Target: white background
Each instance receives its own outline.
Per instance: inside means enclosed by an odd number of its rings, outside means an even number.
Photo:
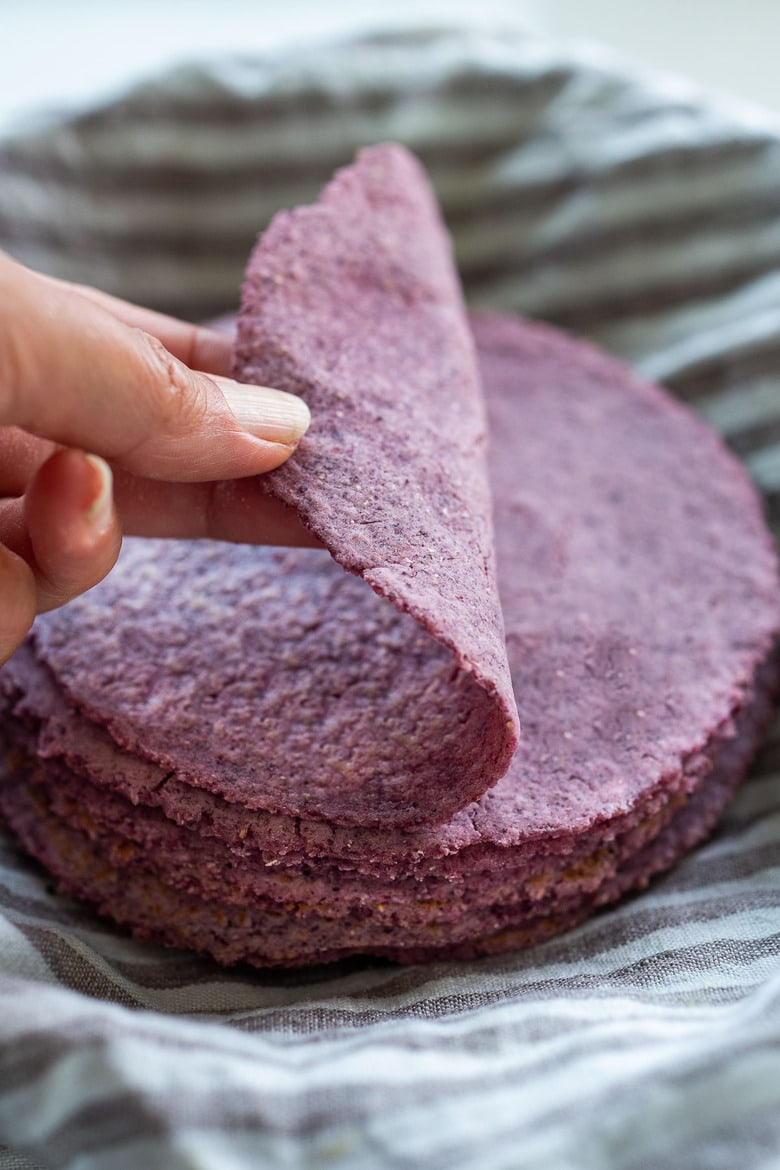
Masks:
[[[706,86],[780,111],[780,0],[465,0],[112,0],[0,0],[0,129],[29,122],[31,117],[63,105],[81,107],[170,62],[234,50],[250,53],[289,42],[309,40],[325,32],[349,32],[367,27],[459,21],[523,23],[565,41],[587,40],[609,46],[636,63],[687,77]]]

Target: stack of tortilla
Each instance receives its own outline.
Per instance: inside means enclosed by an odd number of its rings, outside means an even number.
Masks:
[[[715,435],[684,408],[599,351],[541,325],[494,315],[467,318],[439,212],[420,167],[401,147],[367,149],[326,188],[317,205],[278,215],[250,258],[235,346],[238,376],[301,394],[311,405],[313,425],[290,462],[264,479],[266,491],[294,510],[325,549],[273,550],[199,542],[128,541],[117,569],[91,593],[44,619],[0,675],[7,762],[0,807],[24,845],[73,893],[143,937],[206,952],[225,964],[294,965],[370,953],[402,961],[484,954],[532,943],[570,926],[666,867],[708,832],[748,765],[773,706],[778,608],[775,556],[754,490]]]

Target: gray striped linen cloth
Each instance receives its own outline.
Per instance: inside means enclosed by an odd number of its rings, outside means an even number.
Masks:
[[[258,1167],[520,1170],[649,1170],[780,1167],[780,721],[715,837],[649,889],[542,947],[498,958],[406,968],[361,961],[290,973],[226,971],[194,956],[135,942],[75,903],[55,895],[45,874],[0,837],[0,1167],[82,1170],[247,1170]],[[594,338],[694,403],[745,460],[780,522],[780,127],[770,116],[520,34],[453,29],[321,45],[293,54],[222,61],[172,72],[78,118],[0,142],[0,245],[34,266],[196,319],[234,307],[244,259],[258,229],[277,208],[306,200],[360,145],[390,138],[406,142],[428,165],[454,235],[461,272],[472,304],[521,310]]]

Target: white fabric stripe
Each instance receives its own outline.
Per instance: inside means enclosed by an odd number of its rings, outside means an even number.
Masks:
[[[777,491],[780,487],[780,442],[750,455],[746,461],[749,469],[759,485],[765,491]]]
[[[428,168],[445,212],[455,213],[454,230],[464,255],[474,265],[491,263],[501,253],[500,240],[519,252],[527,248],[531,255],[585,241],[623,227],[637,234],[659,221],[659,202],[672,225],[677,218],[729,205],[724,198],[695,199],[662,177],[624,183],[600,198],[598,218],[590,209],[590,201],[577,194],[558,196],[554,186],[540,186],[538,206],[524,208],[523,188],[518,188],[518,209],[505,207],[506,190],[493,206],[497,186],[485,176],[474,176],[465,143],[463,163],[437,164]],[[235,181],[214,199],[207,227],[203,222],[204,192],[194,183],[188,191],[155,192],[131,191],[97,195],[13,175],[4,177],[0,194],[0,215],[16,224],[15,235],[25,241],[50,230],[55,206],[61,231],[80,239],[105,234],[104,247],[111,251],[113,234],[120,243],[131,231],[141,239],[159,239],[165,248],[165,233],[203,233],[205,249],[215,251],[221,239],[233,243],[253,234],[280,208],[311,201],[320,185],[316,177],[265,192],[261,181],[242,185]],[[771,206],[763,209],[759,190],[754,197],[758,210],[749,220],[755,226],[775,220]],[[350,150],[343,150],[322,168],[322,179],[349,157]],[[722,168],[710,175],[706,191],[721,188]],[[767,186],[766,196],[778,194]]]
[[[745,161],[737,142],[730,155],[709,158],[706,146],[697,144],[697,184],[686,187],[663,167],[663,153],[657,169],[635,179],[610,166],[598,200],[577,190],[564,198],[562,209],[534,239],[537,248],[621,226],[634,226],[644,218],[655,221],[695,210],[721,212],[724,208],[744,206],[747,180],[752,203],[777,198],[777,189],[767,165],[768,149]],[[562,149],[559,136],[524,141],[524,133],[541,127],[524,126],[521,94],[520,103],[498,135],[492,109],[490,141],[496,139],[488,174],[475,172],[469,161],[476,138],[451,105],[431,103],[427,115],[431,124],[427,136],[438,149],[446,145],[463,158],[460,165],[433,162],[430,168],[442,203],[464,216],[478,211],[495,196],[502,206],[513,191],[521,202],[532,192],[544,209],[546,193],[564,182],[598,180],[598,155],[591,151],[587,167]],[[0,209],[25,225],[48,224],[53,201],[68,224],[121,232],[129,222],[154,223],[156,230],[188,223],[203,227],[203,195],[193,169],[191,189],[110,191],[97,195],[78,185],[79,166],[76,160],[70,181],[15,173],[13,164],[7,165],[0,193]],[[232,166],[252,165],[244,181],[232,172],[209,208],[208,229],[244,220],[257,228],[257,207],[264,194],[256,177],[265,160],[275,197],[267,206],[292,206],[310,196],[312,182],[291,181],[279,186],[274,172],[281,160],[263,124],[235,129],[226,123],[211,130],[222,151],[236,149]],[[305,113],[283,119],[285,135],[293,123],[301,140],[289,161],[309,171],[316,167],[324,176],[347,159],[367,135],[352,132],[341,111],[335,111],[329,137],[310,124]],[[153,183],[155,166],[172,164],[167,138],[180,141],[181,129],[174,119],[156,125],[162,144],[151,148],[142,122],[138,128],[138,166],[148,165]],[[214,173],[211,143],[204,144],[202,128],[195,127],[197,146],[183,152],[189,166],[202,159],[206,175]],[[84,152],[99,152],[106,175],[111,173],[99,140],[85,135]],[[415,137],[406,137],[403,125],[387,125],[388,134],[414,144]],[[513,211],[500,212],[513,224]],[[87,219],[88,207],[97,220]],[[41,148],[34,155],[40,166]],[[56,151],[59,140],[48,147]]]
[[[5,956],[2,971],[16,978],[24,978],[36,982],[47,982],[51,980],[51,973],[45,961],[38,951],[29,941],[15,923],[3,915],[0,919],[0,953]]]
[[[144,120],[137,140],[144,157],[165,160],[166,165],[192,164],[200,158],[209,170],[240,167],[250,154],[258,166],[267,160],[268,166],[319,162],[326,170],[335,158],[349,156],[355,142],[382,140],[391,125],[394,136],[422,150],[426,144],[463,149],[489,126],[490,137],[514,142],[518,123],[517,110],[496,108],[492,100],[473,96],[459,105],[456,97],[446,108],[435,103],[420,106],[397,104],[387,127],[377,117],[347,106],[331,121],[316,121],[312,127],[307,118],[263,121],[260,125],[234,125],[227,134],[221,125],[170,123],[163,120]],[[102,167],[125,166],[132,157],[132,121],[125,124],[129,139],[118,135],[111,125],[95,127],[88,135],[89,153],[99,155]],[[69,143],[66,132],[59,131],[56,142],[57,156],[71,158],[78,167],[83,161],[80,135]]]
[[[425,1033],[442,1025],[416,1023],[406,1035],[400,1063],[385,1043],[373,1046],[372,1072],[357,1061],[353,1091],[357,1098],[366,1087],[366,1079],[387,1091],[393,1084],[392,1073],[404,1087],[407,1104],[391,1119],[393,1143],[423,1136],[429,1143],[439,1127],[414,1123],[415,1111],[447,1108],[445,1103],[465,1080],[470,1086],[469,1127],[487,1124],[494,1138],[499,1136],[497,1122],[506,1100],[505,1123],[516,1129],[519,1107],[526,1125],[543,1122],[548,1114],[576,1115],[583,1084],[591,1085],[594,1097],[610,1097],[632,1078],[650,1082],[664,1069],[677,1070],[682,1064],[700,1061],[703,1067],[718,1067],[714,1057],[735,1030],[744,1049],[749,1044],[751,1024],[759,1026],[764,1043],[772,1043],[776,1031],[764,1025],[774,1003],[765,991],[751,997],[749,1013],[741,1006],[720,1029],[674,1025],[671,1029],[650,1024],[646,1014],[633,1025],[607,1011],[604,1027],[585,1025],[589,1042],[583,1047],[570,1036],[526,1044],[470,1045],[448,1049],[445,1073],[439,1064],[435,1077],[445,1091],[432,1103],[425,1093],[434,1057]],[[105,1058],[126,1070],[139,1069],[136,1087],[144,1100],[156,1099],[170,1087],[160,1077],[165,1066],[173,1076],[177,1097],[186,1099],[189,1112],[199,1096],[210,1097],[217,1068],[213,1054],[189,1053],[186,1061],[177,1060],[178,1053],[161,1052],[148,1076],[142,1076],[140,1063],[132,1057],[133,1040],[112,1032],[110,1041],[98,1051],[91,1047],[81,1057],[94,1071],[94,1083],[82,1068],[78,1078],[97,1088]],[[247,1060],[231,1067],[230,1093],[237,1096],[260,1081],[275,1100],[281,1100],[286,1086],[305,1111],[308,1104],[295,1093],[299,1071],[292,1067],[286,1077],[277,1058],[302,1051],[288,1046],[271,1050],[265,1048],[261,1061]],[[63,1115],[62,1096],[42,1092],[40,1105],[22,1092],[15,1096],[15,1118],[37,1117],[36,1125],[53,1130]],[[322,1045],[308,1076],[315,1092],[332,1090],[333,1078],[351,1078],[341,1067],[341,1055]],[[534,1100],[523,1103],[512,1084],[502,1088],[508,1076],[534,1075]],[[276,1105],[269,1129],[287,1129],[298,1113]],[[474,1136],[448,1129],[447,1135],[453,1151]],[[771,1076],[761,1081],[780,1094],[780,1080]],[[409,1089],[420,1083],[423,1101],[419,1107]],[[344,1056],[351,1065],[359,1054],[350,1043]],[[486,1109],[475,1083],[489,1093],[490,1109]],[[403,1146],[403,1153],[419,1157],[423,1151]],[[52,1073],[64,1077],[62,1060]],[[612,1050],[620,1052],[620,1062],[612,1060]],[[775,1000],[780,991],[775,978]],[[372,1124],[384,1124],[378,1116]]]
[[[39,1162],[33,1161],[22,1154],[0,1147],[0,1170],[44,1170]]]
[[[747,384],[738,385],[712,395],[698,398],[696,404],[697,409],[717,429],[726,437],[738,434],[748,428],[759,428],[763,423],[780,419],[780,373],[758,378]]]
[[[681,308],[670,314],[645,317],[642,322],[600,330],[602,343],[610,342],[630,359],[636,359],[645,376],[661,381],[687,374],[698,367],[712,365],[722,361],[733,361],[735,356],[760,350],[765,346],[777,347],[780,333],[780,315],[776,306],[780,289],[780,273],[772,272],[746,284],[733,293]],[[738,387],[733,399],[744,409],[750,410],[750,394],[741,402]],[[751,424],[762,420],[762,413],[753,406]],[[720,416],[715,414],[712,419],[714,425],[720,425]],[[728,426],[728,417],[722,420]]]
[[[771,1020],[780,995],[778,971],[736,1003],[707,1006],[682,1004],[674,1011],[625,998],[589,1003],[551,998],[545,1005],[545,1018],[558,1021],[559,1026],[536,1036],[532,1043],[515,1044],[512,1037],[529,1038],[524,1023],[534,1032],[539,1005],[531,1002],[485,1009],[476,1014],[433,1020],[405,1019],[391,1025],[325,1039],[314,1049],[279,1036],[243,1037],[235,1031],[194,1024],[168,1029],[147,1015],[118,1019],[102,1004],[71,1022],[83,1032],[82,1052],[56,1059],[50,1076],[66,1079],[62,1069],[80,1060],[89,1065],[85,1077],[95,1101],[104,1094],[101,1069],[117,1058],[117,1049],[154,1044],[160,1058],[147,1068],[142,1061],[122,1061],[124,1086],[151,1097],[174,1091],[208,1099],[213,1093],[212,1077],[221,1067],[224,1056],[231,1055],[230,1087],[237,1095],[262,1082],[270,1082],[275,1099],[302,1103],[298,1090],[300,1074],[308,1074],[309,1093],[332,1094],[337,1076],[354,1085],[356,1098],[375,1085],[390,1093],[394,1085],[404,1090],[405,1100],[414,1101],[417,1086],[424,1088],[431,1074],[455,1091],[459,1084],[479,1082],[484,1076],[494,1083],[525,1069],[543,1070],[551,1081],[561,1076],[579,1081],[579,1071],[571,1068],[571,1059],[590,1059],[582,1035],[594,1051],[622,1045],[627,1036],[672,1046],[695,1044],[706,1047],[732,1034],[749,1037]],[[57,1128],[75,1099],[66,1083],[59,1093],[41,1079],[12,1089],[3,1102],[2,1110],[20,1117],[26,1132]],[[49,1010],[56,1006],[59,1032],[65,1040],[68,1005],[61,1002],[62,993],[48,990],[43,997]],[[19,1033],[34,1051],[38,1044],[28,1029]],[[44,1111],[32,1106],[35,1093],[48,1103]],[[403,1054],[406,1068],[393,1061],[393,1053]],[[438,1059],[437,1048],[447,1053],[446,1068]],[[3,1033],[13,1041],[15,1031],[4,1026]],[[472,1042],[481,1034],[483,1044]]]
[[[708,275],[717,281],[726,278],[730,270],[737,276],[752,262],[758,268],[776,260],[780,264],[780,225],[775,221],[767,224],[749,225],[723,232],[704,227],[684,242],[660,240],[654,246],[628,242],[615,253],[602,257],[600,262],[562,265],[545,262],[543,257],[524,261],[522,272],[512,272],[512,264],[519,256],[508,251],[508,241],[504,241],[503,252],[497,245],[494,259],[497,266],[503,254],[505,275],[490,280],[489,291],[480,287],[479,300],[483,304],[487,298],[500,297],[502,302],[526,307],[538,315],[551,315],[589,304],[594,298],[594,269],[598,271],[598,299],[630,299],[655,288],[674,291],[676,285],[685,288],[694,271],[700,282]],[[474,258],[462,254],[459,245],[458,256],[468,279],[468,269]],[[480,263],[486,260],[484,251],[480,256]]]

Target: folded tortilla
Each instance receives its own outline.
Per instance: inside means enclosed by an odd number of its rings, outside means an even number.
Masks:
[[[370,952],[404,961],[495,952],[544,939],[648,880],[707,833],[751,758],[777,689],[778,584],[775,557],[755,490],[717,437],[683,407],[589,345],[519,319],[483,315],[466,324],[445,238],[419,167],[397,147],[367,151],[327,189],[318,205],[278,217],[250,261],[237,346],[237,371],[306,396],[315,422],[291,461],[263,481],[330,549],[273,550],[192,542],[128,541],[116,570],[96,590],[38,621],[32,637],[0,674],[9,762],[0,807],[27,848],[57,876],[63,889],[89,900],[143,937],[195,948],[224,961],[287,966]],[[509,673],[525,730],[514,756],[516,725]],[[476,340],[485,399],[474,374],[473,336]],[[484,451],[486,410],[490,437],[488,492]]]
[[[301,394],[311,406],[313,425],[289,463],[264,479],[268,492],[293,508],[336,560],[411,620],[401,625],[379,615],[361,627],[359,602],[344,604],[339,636],[327,650],[317,643],[316,585],[302,579],[299,591],[267,605],[285,639],[276,673],[267,635],[236,618],[236,637],[218,661],[182,628],[177,642],[175,675],[162,669],[171,649],[156,650],[157,637],[177,627],[177,617],[153,604],[142,656],[130,651],[124,623],[106,619],[99,657],[80,635],[85,609],[80,605],[39,629],[35,639],[75,703],[109,728],[119,744],[226,798],[285,815],[321,816],[345,825],[406,825],[441,822],[482,794],[505,773],[517,744],[517,722],[495,572],[495,545],[486,467],[486,423],[475,353],[446,233],[425,175],[413,156],[397,145],[367,149],[326,187],[317,205],[279,214],[260,240],[248,264],[236,346],[236,376]],[[243,707],[247,732],[236,751],[214,729],[231,725]],[[143,586],[136,597],[114,599],[119,609],[146,605]],[[313,669],[325,653],[333,657],[324,682]],[[292,658],[298,663],[298,684],[290,690]],[[208,718],[196,697],[209,692]]]

